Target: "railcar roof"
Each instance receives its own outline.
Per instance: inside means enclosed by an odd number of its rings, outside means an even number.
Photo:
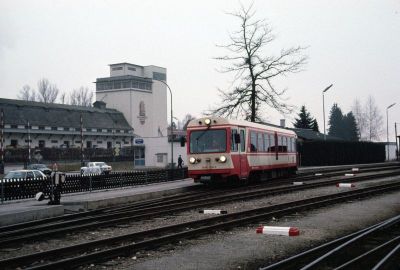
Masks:
[[[201,127],[205,127],[204,120],[208,118],[212,121],[211,127],[214,125],[226,125],[243,126],[256,128],[265,129],[267,126],[269,130],[279,132],[285,133],[293,135],[297,135],[296,134],[295,132],[291,130],[286,128],[282,128],[271,124],[263,123],[258,123],[250,122],[242,120],[230,119],[219,117],[201,117],[203,118],[198,118],[193,120],[189,122],[188,127],[189,128]],[[200,121],[203,124],[199,124]]]

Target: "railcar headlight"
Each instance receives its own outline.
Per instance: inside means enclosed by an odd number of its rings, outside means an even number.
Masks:
[[[208,118],[204,120],[204,122],[206,125],[210,125],[211,123],[211,119]]]
[[[189,160],[189,161],[191,164],[195,164],[196,163],[196,159],[194,157],[190,157]]]
[[[224,163],[228,160],[227,159],[226,157],[222,155],[222,156],[219,157],[219,162]]]

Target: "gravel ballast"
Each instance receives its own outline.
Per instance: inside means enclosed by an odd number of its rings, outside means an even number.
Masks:
[[[115,261],[115,265],[108,269],[175,269],[256,269],[284,257],[295,254],[310,247],[376,223],[392,216],[400,214],[400,191],[391,194],[365,199],[361,201],[348,202],[335,206],[322,208],[305,213],[279,219],[271,220],[226,232],[220,232],[201,237],[194,240],[184,240],[180,243],[174,243],[160,252],[142,252],[129,258],[123,258]],[[255,230],[258,225],[287,226],[294,226],[300,229],[300,236],[292,237],[256,234]],[[105,266],[100,264],[89,268],[104,269]]]

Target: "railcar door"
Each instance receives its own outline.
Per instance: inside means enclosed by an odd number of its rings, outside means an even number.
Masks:
[[[247,158],[246,149],[246,130],[244,127],[240,127],[239,129],[240,137],[240,141],[238,149],[239,149],[239,177],[242,178],[248,178],[249,170],[248,162]]]

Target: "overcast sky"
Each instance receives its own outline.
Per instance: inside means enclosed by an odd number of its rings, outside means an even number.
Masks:
[[[222,64],[212,58],[224,54],[224,50],[214,45],[228,42],[228,33],[238,28],[238,21],[224,13],[238,9],[240,2],[226,0],[180,1],[176,0],[162,1],[12,1],[0,0],[0,98],[15,98],[23,85],[27,84],[36,89],[38,79],[46,77],[62,91],[67,92],[85,85],[94,91],[96,78],[109,76],[109,63],[128,62],[140,65],[155,65],[167,68],[168,82],[174,94],[174,115],[181,119],[188,113],[197,116],[218,102],[217,88],[225,89],[230,86],[231,75],[217,73]],[[369,94],[374,97],[383,115],[386,130],[386,107],[395,102],[399,103],[389,111],[390,131],[394,135],[394,122],[400,121],[400,0],[357,1],[353,0],[339,1],[315,1],[265,0],[254,2],[258,18],[265,18],[273,27],[277,37],[272,48],[285,48],[299,45],[308,47],[306,53],[310,58],[303,72],[289,76],[279,81],[279,87],[288,88],[287,97],[289,103],[299,107],[304,104],[317,119],[322,131],[322,90],[330,84],[335,84],[326,94],[327,112],[335,101],[347,113],[356,97],[364,103]],[[276,124],[282,116],[270,109],[263,117]],[[293,116],[285,116],[290,125],[293,120]],[[242,1],[246,6],[250,1]]]

